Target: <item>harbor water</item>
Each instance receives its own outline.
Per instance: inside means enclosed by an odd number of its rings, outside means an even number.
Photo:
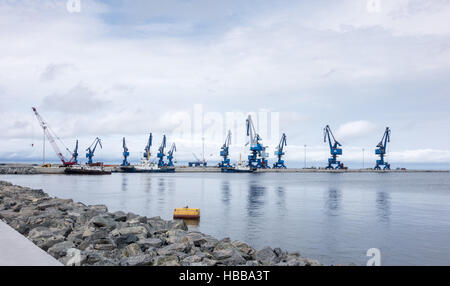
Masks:
[[[299,251],[303,256],[314,258],[325,264],[350,264],[365,265],[368,259],[366,253],[369,248],[378,248],[381,252],[381,265],[450,265],[450,173],[271,173],[249,174],[193,173],[153,174],[135,174],[115,173],[109,176],[47,175],[0,175],[0,179],[24,186],[41,189],[53,196],[68,198],[88,204],[106,204],[110,211],[127,211],[150,217],[157,216],[171,220],[174,208],[187,206],[201,209],[201,221],[188,221],[189,227],[220,238],[226,237],[246,242],[259,249],[265,246],[278,247],[292,251]]]

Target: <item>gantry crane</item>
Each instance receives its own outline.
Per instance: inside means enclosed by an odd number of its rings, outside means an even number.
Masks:
[[[174,166],[173,161],[173,154],[176,150],[176,146],[174,142],[171,146],[171,148],[169,149],[167,157],[168,161],[167,165],[165,166],[170,166],[170,167]]]
[[[147,144],[144,150],[146,151],[143,153],[143,157],[147,160],[150,160],[150,156],[151,156],[150,150],[152,145],[152,133],[150,133],[149,136]]]
[[[266,147],[262,145],[260,136],[257,134],[250,115],[249,115],[246,121],[247,136],[249,137],[249,142],[245,145],[250,144],[250,150],[251,154],[248,157],[248,166],[252,168],[261,168],[263,169],[270,168],[266,159],[268,155],[265,151]]]
[[[390,165],[389,163],[384,161],[384,157],[386,153],[387,143],[391,142],[390,141],[390,137],[391,131],[389,127],[386,127],[384,134],[381,140],[376,147],[375,154],[380,156],[380,159],[376,161],[376,165],[374,168],[375,170],[379,170],[382,168],[379,166],[384,166],[383,170],[390,170]]]
[[[121,166],[129,166],[130,164],[127,159],[130,154],[126,145],[126,141],[124,136],[123,138],[123,158],[124,158],[122,163]]]
[[[228,168],[232,167],[231,162],[230,164],[230,159],[228,158],[229,154],[229,147],[231,143],[231,131],[229,130],[227,134],[227,136],[223,145],[221,148],[220,154],[223,158],[222,162],[219,163],[219,167],[224,168]]]
[[[338,155],[342,155],[342,149],[337,147],[343,146],[335,139],[335,138],[329,126],[328,124],[324,129],[324,142],[326,143],[328,139],[330,150],[331,158],[328,159],[328,164],[327,169],[343,169],[344,165],[339,161],[337,161],[337,157]],[[336,165],[336,167],[333,166]]]
[[[77,160],[78,154],[78,139],[76,142],[76,146],[73,152],[73,154],[66,146],[65,148],[67,152],[71,153],[71,159],[67,160],[63,155],[58,146],[52,133],[54,133],[49,127],[42,117],[37,111],[36,107],[32,107],[32,109],[40,125],[43,129],[45,135],[51,144],[55,152],[59,158],[62,162],[64,166],[69,166],[78,164]],[[55,135],[56,138],[64,145],[60,139]],[[45,143],[45,136],[44,138],[44,145]]]
[[[78,165],[78,140],[76,140],[76,144],[74,150],[72,154],[72,158],[75,163],[75,165]]]
[[[166,166],[165,165],[164,161],[164,157],[165,155],[164,150],[166,146],[166,137],[164,134],[162,142],[158,150],[158,152],[157,157],[159,158],[158,165],[160,167]]]
[[[93,164],[92,157],[93,159],[95,151],[97,147],[98,144],[102,149],[101,139],[97,137],[90,146],[86,149],[87,153],[86,152],[86,157],[88,160],[87,164]]]
[[[284,151],[284,147],[287,145],[285,132],[284,134],[283,132],[279,145],[277,147],[275,152],[274,153],[276,157],[277,155],[278,160],[277,162],[273,164],[273,168],[277,169],[286,168],[285,163],[284,165],[284,160],[282,160],[282,156],[285,155]]]

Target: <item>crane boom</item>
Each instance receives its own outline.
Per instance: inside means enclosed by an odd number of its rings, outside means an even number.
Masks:
[[[273,164],[273,168],[278,168],[278,169],[282,168],[286,168],[285,163],[284,165],[284,160],[282,160],[282,156],[285,155],[284,150],[284,148],[287,144],[286,138],[286,134],[284,132],[281,138],[279,145],[278,145],[274,154],[278,157],[278,161],[277,162]]]
[[[148,160],[150,160],[150,156],[151,156],[150,150],[152,145],[152,133],[150,133],[149,136],[147,144],[144,150],[145,151],[143,155],[144,158]]]
[[[54,138],[49,129],[48,125],[37,111],[36,107],[32,107],[32,109],[40,125],[43,129],[44,133],[51,144],[55,152],[59,158],[62,162],[64,166],[68,166],[77,164],[75,154],[78,155],[76,151],[77,149],[73,152],[71,160],[67,160],[62,153],[59,148]],[[66,150],[70,152],[70,151],[66,149]],[[77,145],[78,147],[78,142]]]
[[[173,161],[173,153],[176,151],[176,147],[175,143],[173,143],[168,153],[167,159],[168,159],[167,167],[168,166],[174,166]]]
[[[389,163],[384,161],[384,157],[386,153],[387,145],[390,141],[390,137],[391,131],[389,127],[386,127],[385,131],[382,138],[376,147],[375,154],[380,156],[380,159],[376,161],[376,165],[374,168],[375,170],[379,170],[382,168],[379,166],[384,166],[385,171],[386,170],[390,170],[390,165]]]
[[[328,164],[327,169],[340,169],[344,168],[343,164],[339,161],[337,161],[337,157],[338,155],[342,155],[342,149],[338,147],[342,146],[335,138],[328,124],[324,129],[324,142],[325,144],[328,140],[330,151],[331,156],[328,160]],[[336,167],[332,166],[336,164]]]
[[[96,138],[90,146],[86,149],[87,153],[86,154],[86,158],[88,158],[88,160],[87,164],[93,164],[92,157],[93,159],[95,151],[97,147],[98,144],[102,149],[102,146],[101,139],[97,137]]]
[[[124,158],[122,163],[121,166],[129,166],[130,164],[127,159],[130,154],[128,149],[126,145],[126,141],[124,136],[123,139],[123,156]]]
[[[261,141],[261,137],[257,134],[250,114],[246,121],[246,125],[247,135],[249,138],[249,142],[246,144],[250,143],[250,150],[251,154],[248,157],[248,166],[252,168],[264,168],[262,169],[270,168],[266,159],[268,155],[265,151],[266,147],[262,145]]]
[[[164,150],[166,146],[166,135],[164,135],[163,138],[162,142],[158,150],[158,152],[157,157],[159,158],[158,165],[160,167],[166,166],[163,160],[165,155],[164,152]]]
[[[223,157],[223,161],[219,163],[219,167],[224,168],[228,168],[232,167],[230,163],[230,159],[228,158],[229,154],[229,147],[231,144],[231,131],[229,130],[227,134],[227,136],[223,145],[221,148],[220,155],[221,156]]]

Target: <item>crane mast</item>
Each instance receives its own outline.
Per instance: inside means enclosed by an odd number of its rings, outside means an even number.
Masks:
[[[78,145],[78,141],[77,141],[75,150],[72,154],[72,159],[68,160],[64,157],[57,144],[54,138],[49,129],[48,125],[37,111],[36,107],[32,107],[32,109],[40,125],[43,129],[44,133],[58,157],[62,162],[64,166],[76,165],[77,164],[77,160],[78,152],[77,154]],[[69,152],[70,152],[67,148],[65,149]]]
[[[287,144],[286,138],[286,134],[284,132],[278,145],[276,150],[274,153],[274,155],[278,158],[277,162],[273,164],[273,168],[277,169],[286,168],[285,163],[284,165],[284,160],[282,160],[282,156],[285,155],[284,150],[284,148]]]
[[[328,124],[324,129],[324,142],[325,144],[328,140],[330,151],[331,156],[328,160],[328,165],[325,169],[342,169],[345,167],[344,166],[341,162],[337,160],[337,156],[342,155],[342,149],[337,147],[343,146],[335,139],[335,138]],[[333,166],[336,165],[336,167]]]
[[[149,136],[147,144],[144,150],[146,151],[144,152],[143,156],[146,160],[150,160],[150,156],[151,156],[150,150],[152,145],[152,133],[150,133]]]
[[[261,143],[262,139],[260,137],[256,132],[251,116],[249,115],[246,121],[247,136],[249,137],[250,150],[250,154],[248,157],[248,166],[252,168],[260,168],[264,169],[269,168],[266,158],[269,155],[265,152],[266,148]]]
[[[171,166],[170,167],[174,166],[173,161],[173,154],[176,150],[176,146],[174,142],[171,146],[170,150],[169,150],[167,158],[168,160],[167,166]]]
[[[123,158],[124,158],[122,163],[121,166],[129,166],[130,164],[127,159],[128,158],[130,154],[128,148],[127,149],[125,137],[123,137]]]
[[[227,136],[223,145],[221,148],[220,154],[223,158],[222,162],[219,163],[219,167],[224,168],[228,168],[232,167],[230,161],[229,157],[228,159],[229,153],[229,147],[231,144],[231,131],[229,130],[227,134]]]
[[[164,135],[163,138],[162,142],[158,150],[158,152],[157,157],[159,158],[158,165],[160,167],[166,166],[165,165],[164,161],[164,157],[165,155],[164,150],[166,146],[166,135]]]
[[[101,139],[97,137],[90,146],[86,149],[87,153],[86,152],[86,157],[88,160],[89,161],[85,164],[89,164],[89,165],[93,164],[92,157],[93,159],[95,151],[97,147],[98,144],[102,149]]]
[[[377,145],[377,148],[374,153],[380,157],[380,159],[376,161],[376,166],[373,168],[376,170],[381,170],[381,166],[385,166],[382,168],[385,170],[390,170],[390,165],[389,163],[384,161],[384,156],[386,155],[387,143],[390,143],[390,137],[391,131],[389,127],[386,127],[385,131],[381,140]]]

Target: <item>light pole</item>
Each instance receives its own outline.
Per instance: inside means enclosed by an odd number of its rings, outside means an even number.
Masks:
[[[362,151],[363,157],[363,170],[365,168],[365,164],[364,157],[365,153],[364,155],[365,150],[363,147]]]
[[[305,143],[304,148],[304,167],[306,170],[306,149],[307,145]]]

